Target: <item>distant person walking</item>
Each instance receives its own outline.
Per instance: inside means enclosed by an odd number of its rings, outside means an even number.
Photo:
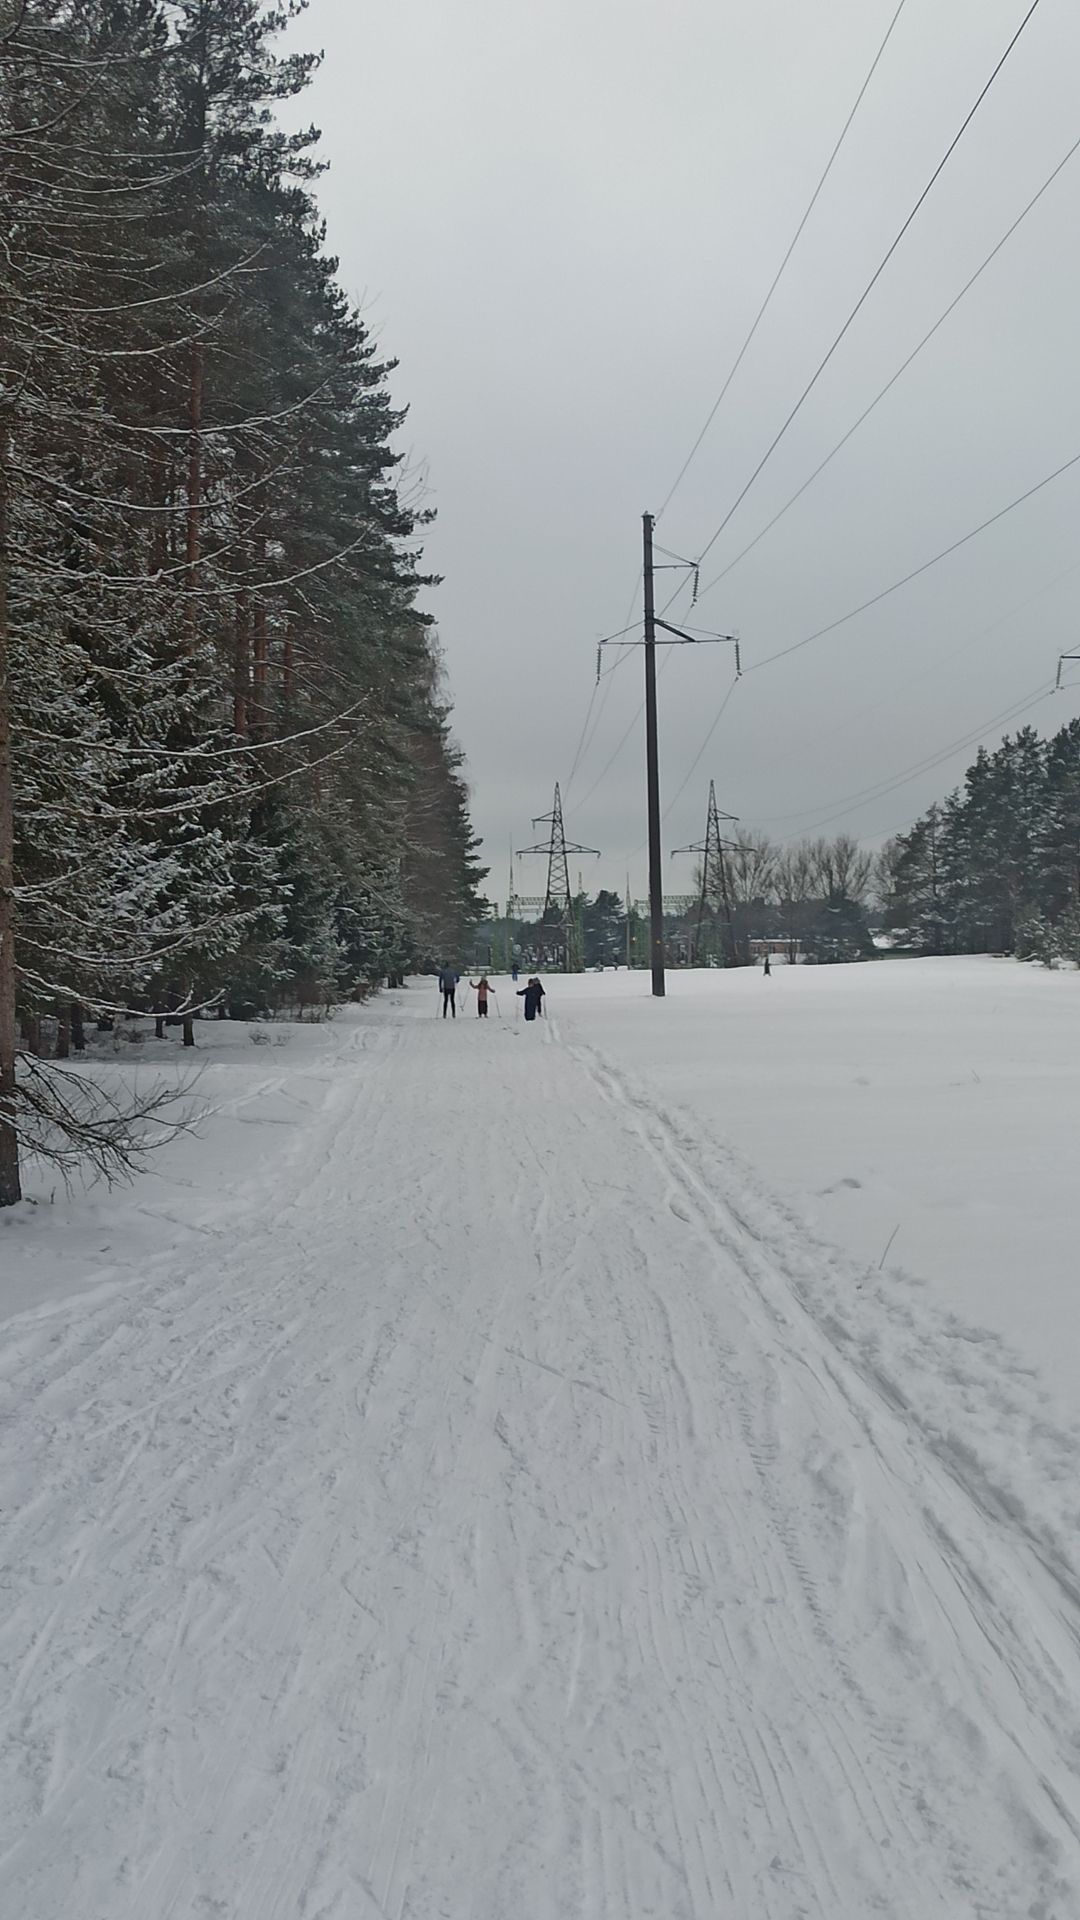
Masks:
[[[459,976],[450,968],[444,966],[441,970],[438,977],[438,985],[443,997],[442,1013],[445,1020],[448,1008],[456,1020],[456,1008],[455,993]]]
[[[765,976],[769,976],[771,972],[770,956],[767,950],[764,955],[763,972]]]
[[[519,976],[519,969],[516,960],[511,967],[511,978],[515,984]]]
[[[470,988],[477,993],[477,1011],[479,1017],[486,1018],[488,1014],[488,1000],[489,994],[492,990],[486,976],[482,976],[479,982],[470,982]]]
[[[537,1016],[538,1012],[542,1013],[542,1002],[545,995],[541,982],[536,976],[530,976],[525,989],[518,989],[518,997],[522,997],[524,1001],[524,1016],[527,1021],[533,1021]]]

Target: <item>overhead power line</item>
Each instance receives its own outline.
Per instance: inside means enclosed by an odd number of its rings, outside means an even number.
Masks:
[[[1080,463],[1079,452],[977,526],[887,587],[801,640],[743,668],[744,676],[786,657],[843,626],[950,556]],[[728,690],[678,791],[665,810],[665,817],[679,798],[710,741],[733,693],[737,679]],[[578,805],[582,805],[601,783],[626,744],[642,710],[640,705],[615,749],[591,788]]]
[[[604,711],[610,691],[610,682],[613,675],[629,656],[621,653],[616,659],[614,665],[603,672],[604,690],[590,730],[589,723],[599,684],[599,678],[593,684],[574,762],[566,782],[567,796],[578,768],[590,749],[602,722]],[[607,642],[617,640],[621,635],[615,634],[600,642],[601,647]],[[584,802],[576,802],[574,809],[567,808],[567,812],[576,811]],[[599,783],[599,779],[583,798],[587,798]],[[623,628],[622,633],[631,629]]]
[[[887,587],[816,631],[745,668],[744,673],[752,673],[789,655],[842,626],[915,579],[958,550],[1078,464],[1080,457],[1078,453],[970,531]]]
[[[777,659],[783,658],[786,654],[794,651],[809,643],[813,639],[820,637],[826,633],[854,618],[856,614],[877,603],[918,575],[926,571],[938,561],[954,551],[998,520],[1061,474],[1080,462],[1080,455],[1078,455],[1057,470],[998,513],[938,555],[879,594],[823,629],[790,647],[768,657],[764,661],[757,662],[743,671],[746,673],[753,672]],[[964,651],[967,646],[972,645],[1004,620],[1009,618],[1036,599],[1043,593],[1073,572],[1080,563],[1074,564],[1048,582],[1034,594],[1026,598],[976,634],[962,646],[945,658],[952,658],[957,653]],[[738,682],[735,680],[731,685],[711,723],[699,749],[691,764],[680,788],[670,803],[666,812],[671,810],[681,796],[693,772],[699,763],[717,728]],[[1040,691],[1034,698],[1024,695],[1025,704],[1015,711],[1026,711],[1029,705],[1036,704],[1053,688],[1051,687]],[[773,816],[772,820],[779,821],[802,817],[806,819],[809,815],[818,813],[818,808],[806,809],[802,815],[791,815]],[[961,745],[968,744],[964,741],[952,745],[941,754],[939,758],[947,758],[951,752],[958,750]],[[864,795],[847,796],[846,798],[856,803],[867,794],[875,793],[875,789],[867,789]],[[1015,712],[1011,712],[997,717],[999,721],[1017,716]],[[885,784],[884,791],[892,791],[892,782]],[[915,771],[921,771],[926,763],[920,762]],[[980,732],[987,730],[985,727],[978,730],[973,737],[977,738]],[[839,802],[829,802],[828,806],[839,805]],[[996,723],[994,720],[986,723],[987,727]],[[769,817],[765,817],[764,824],[770,824]],[[615,752],[620,751],[624,742],[620,742],[620,746]],[[818,822],[818,824],[828,824],[827,820]],[[839,815],[830,815],[829,818],[842,817]],[[916,674],[915,680],[924,676]],[[903,779],[896,784],[904,784]],[[932,762],[937,765],[937,758]]]
[[[825,369],[960,141],[1038,6],[1039,0],[1032,0],[1021,22],[856,304],[793,409],[729,511],[701,552],[698,563],[712,548],[797,415]],[[753,547],[831,460],[911,363],[996,255],[1079,147],[1079,141],[1070,150],[935,324],[849,431],[775,518],[750,544]],[[1079,455],[908,575],[814,633],[754,664],[748,672],[786,656],[846,623],[936,564],[1077,463]],[[897,21],[904,0],[893,18],[776,277],[699,437],[664,502],[667,505],[695,454],[749,344],[823,185]],[[590,734],[589,723],[596,692],[593,690],[570,776],[573,779],[585,751],[591,746],[603,713],[608,688]],[[636,713],[606,764],[578,807],[587,800],[604,779],[615,759],[619,757],[641,712]],[[679,792],[680,795],[704,752],[733,692],[732,686],[714,720]],[[741,554],[701,590],[704,595],[743,557]],[[678,597],[678,588],[668,604]]]
[[[586,741],[591,715],[601,677],[599,669],[599,651],[597,677],[592,688],[575,756],[566,784],[567,794],[583,757],[600,722],[609,689],[605,689],[592,733]],[[598,643],[598,648],[617,641],[639,624],[635,622],[630,626],[624,626],[611,635],[602,636]]]
[[[1048,681],[1023,696],[1007,708],[921,761],[884,781],[841,800],[826,804],[827,810],[802,828],[785,837],[792,840],[798,833],[807,834],[842,818],[856,807],[884,797],[946,762],[957,753],[970,748],[992,730],[1019,717],[1051,696],[1055,690],[1053,681]]]
[[[663,819],[665,823],[673,812],[699,763],[723,715],[741,676],[737,675],[733,680],[726,694],[702,744],[690,765],[678,790],[664,808]],[[625,856],[624,860],[634,860],[647,844],[643,841]]]
[[[877,52],[786,252],[719,393],[708,414],[704,423],[656,516],[657,523],[664,513],[702,444],[771,301],[822,190],[903,9],[906,0],[900,0]]]
[[[697,754],[688,769],[682,783],[666,809],[665,816],[673,809],[682,795],[710,742],[733,694],[741,676],[735,676],[721,704]]]
[[[838,155],[846,139],[847,131],[851,126],[851,122],[855,117],[865,93],[874,76],[874,70],[886,48],[898,19],[905,7],[905,0],[899,0],[899,5],[888,25],[888,30],[871,62],[871,71],[867,72],[867,77],[855,95],[855,104],[849,113],[843,127],[840,130],[840,136],[826,162],[826,165],[819,181],[807,203],[807,208],[801,219],[788,248],[788,252],[784,253],[784,258],[780,262],[780,266],[774,277],[773,284],[765,296],[765,300],[761,301],[761,307],[757,308],[757,313],[746,338],[742,344],[742,348],[738,349],[738,354],[724,382],[723,387],[709,410],[709,416],[705,422],[696,442],[690,447],[690,451],[676,474],[675,479],[667,492],[667,496],[656,517],[658,522],[669,506],[682,479],[698,450],[713,421],[717,416],[717,412],[721,406],[721,402],[737,372],[748,347],[759,325],[765,316],[765,310],[769,305],[769,301],[773,300],[773,295],[776,290],[792,254],[796,251],[801,233],[801,231],[813,213],[813,208],[828,176],[832,170],[832,164]],[[642,570],[638,569],[638,575],[634,581],[634,588],[630,597],[630,608],[638,596],[638,589],[642,583]],[[671,605],[671,599],[676,599],[674,594],[666,605]],[[630,618],[630,614],[626,613],[626,618]],[[596,733],[596,727],[593,732]]]
[[[1031,5],[972,106],[840,330],[778,432],[728,511],[698,556],[699,564],[718,540],[796,417],[843,340],[966,131],[1040,2],[1031,0]]]
[[[1071,147],[984,260],[892,376],[837,443],[796,491],[750,542],[699,591],[700,598],[728,575],[782,518],[842,449],[906,371],[975,284],[1065,167],[1080,149],[1080,138]]]
[[[598,678],[592,688],[577,748],[571,769],[566,784],[568,793],[582,756],[586,737],[599,683]]]
[[[644,710],[644,699],[638,703],[630,722],[602,770],[581,800],[576,803],[575,811],[579,811],[601,784],[617,757],[618,758],[628,741]],[[666,662],[663,662],[659,671],[663,673]]]
[[[945,667],[1038,600],[1080,569],[1080,560],[1075,560],[1031,592],[970,634],[957,646],[935,655],[931,662],[898,682],[894,682],[871,703],[849,714],[831,726],[817,731],[816,737],[819,744],[852,726],[860,724],[868,715],[880,710],[882,706],[893,706],[898,695],[927,679],[939,675]],[[820,811],[820,807],[809,807],[798,813],[771,817],[775,820],[790,820],[809,816]],[[765,826],[770,823],[770,817],[761,820]]]

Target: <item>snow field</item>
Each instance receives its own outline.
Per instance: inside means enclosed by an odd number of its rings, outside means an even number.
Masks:
[[[219,1105],[201,1140],[184,1140],[128,1193],[14,1211],[0,1223],[1,1284],[13,1294],[0,1375],[9,1410],[0,1462],[4,1739],[0,1754],[0,1909],[14,1920],[367,1918],[590,1920],[997,1915],[1066,1920],[1080,1912],[1080,1713],[1075,1434],[1051,1421],[1034,1385],[923,1290],[818,1243],[709,1129],[631,1068],[586,1002],[600,982],[553,983],[547,1023],[496,1017],[437,1020],[434,986],[419,983],[269,1051],[210,1028],[202,1094]]]
[[[668,973],[666,1002],[653,1002],[642,974],[582,976],[554,983],[562,1021],[640,1076],[722,1152],[738,1151],[821,1237],[876,1274],[887,1247],[885,1270],[924,1286],[971,1328],[1013,1345],[1023,1366],[1040,1373],[1061,1418],[1080,1423],[1080,1290],[1076,1283],[1080,1222],[1080,1185],[1075,1178],[1073,1144],[1080,1135],[1080,977],[987,955],[835,967],[776,967],[767,981],[759,971]]]

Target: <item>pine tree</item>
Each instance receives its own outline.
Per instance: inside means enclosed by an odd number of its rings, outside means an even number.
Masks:
[[[0,1205],[18,1197],[17,1115],[35,1112],[109,1171],[110,1138],[127,1154],[132,1132],[105,1113],[98,1135],[84,1097],[70,1113],[37,1065],[18,1073],[16,1013],[33,1048],[45,1013],[57,1013],[62,1041],[89,1007],[105,1017],[139,1004],[180,1013],[188,1043],[199,1007],[333,998],[389,970],[396,974],[473,918],[480,874],[421,588],[416,536],[425,519],[402,504],[391,439],[402,419],[364,326],[341,295],[310,193],[312,135],[282,136],[272,108],[305,85],[312,59],[274,55],[274,36],[302,7],[234,0],[0,0],[0,827]]]

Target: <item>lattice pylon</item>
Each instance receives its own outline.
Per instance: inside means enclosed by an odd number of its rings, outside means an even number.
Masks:
[[[695,962],[700,965],[706,931],[719,921],[722,955],[725,965],[735,964],[735,946],[731,894],[724,855],[725,844],[720,831],[720,818],[733,821],[739,817],[720,813],[717,807],[714,781],[710,780],[706,833],[704,842],[672,851],[683,853],[699,853],[702,857],[701,882],[695,931]]]
[[[560,930],[566,955],[567,971],[579,971],[582,964],[580,931],[575,917],[570,887],[568,858],[570,854],[600,856],[599,851],[566,841],[563,821],[560,786],[555,783],[552,811],[547,815],[534,817],[533,825],[550,824],[549,843],[518,850],[519,854],[548,854],[548,870],[542,921]]]
[[[549,821],[551,828],[548,859],[548,870],[543,917],[544,921],[563,922],[570,911],[571,901],[567,847],[565,837],[559,783],[555,783],[552,814],[534,819],[534,825]]]

